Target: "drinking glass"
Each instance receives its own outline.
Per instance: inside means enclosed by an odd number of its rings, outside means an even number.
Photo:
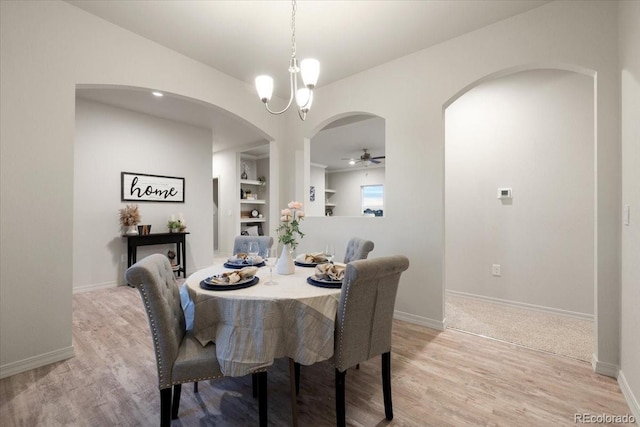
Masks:
[[[333,261],[335,254],[335,250],[334,245],[330,244],[327,244],[325,247],[324,254],[327,259],[330,263],[333,263]]]
[[[259,253],[260,248],[258,242],[253,241],[248,243],[248,248],[247,252],[252,264],[254,264],[255,260]]]
[[[270,281],[265,283],[265,285],[273,285],[277,283],[273,281],[273,268],[277,261],[277,248],[267,248],[263,251],[262,256],[266,266],[269,267],[270,273]]]

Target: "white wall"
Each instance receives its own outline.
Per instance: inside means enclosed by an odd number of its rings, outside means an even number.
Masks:
[[[632,406],[636,419],[640,421],[640,334],[637,329],[640,323],[640,150],[640,2],[621,2],[619,11],[620,23],[620,50],[622,125],[622,205],[630,205],[630,225],[622,225],[622,278],[621,301],[621,372],[619,380],[623,392],[627,397],[627,401],[636,403]]]
[[[0,377],[73,356],[72,337],[73,236],[74,202],[73,196],[75,97],[76,85],[120,85],[156,89],[216,105],[255,126],[277,147],[282,138],[282,124],[265,112],[252,87],[195,61],[98,18],[62,1],[32,2],[3,0],[0,4],[0,200]],[[46,278],[45,286],[33,277]]]
[[[238,167],[238,154],[233,148],[212,154],[213,176],[219,177],[219,209],[218,213],[219,229],[219,253],[225,255],[230,254],[233,250],[233,240],[240,232],[240,225],[238,221],[240,214],[240,204],[239,206],[240,192],[239,179],[241,172]]]
[[[188,274],[211,263],[213,234],[211,226],[212,207],[211,166],[210,160],[212,131],[78,98],[76,104],[74,196],[74,257],[73,289],[90,288],[102,285],[124,284],[123,274],[127,264],[121,260],[128,253],[119,220],[119,209],[130,203],[121,202],[120,172],[129,172],[181,177],[185,179],[185,203],[165,203],[143,202],[138,203],[142,224],[151,224],[153,233],[167,232],[167,220],[171,214],[183,213],[189,234],[186,240]],[[138,260],[151,253],[166,253],[169,248],[175,249],[175,245],[139,247]]]
[[[337,116],[351,112],[370,112],[386,119],[387,217],[380,219],[340,217],[307,218],[302,229],[309,234],[301,243],[315,249],[331,238],[339,251],[352,233],[375,240],[374,257],[398,252],[409,255],[413,266],[403,275],[396,308],[407,319],[438,327],[443,319],[443,282],[444,234],[443,223],[444,131],[443,108],[454,95],[483,78],[506,69],[558,66],[597,71],[597,234],[596,293],[598,344],[595,360],[598,370],[618,367],[619,360],[620,280],[620,150],[619,125],[618,10],[615,1],[558,1],[317,89],[313,111],[302,124],[293,111],[282,122],[265,113],[250,86],[97,18],[61,1],[0,3],[0,174],[0,232],[0,376],[71,355],[71,310],[73,231],[73,159],[75,87],[76,83],[128,85],[158,89],[211,103],[247,120],[268,134],[276,166],[270,171],[280,205],[297,196],[301,201],[305,185],[303,175],[294,161],[304,142]],[[423,184],[424,198],[411,203],[424,217],[418,225],[407,220],[407,204],[412,200],[406,185],[419,175]],[[32,277],[48,277],[46,290]],[[37,201],[48,210],[24,209]],[[637,359],[637,344],[626,349]],[[28,334],[23,333],[25,325],[33,326]]]
[[[445,191],[446,253],[446,284],[447,290],[517,302],[558,310],[590,315],[594,314],[594,195],[593,78],[568,71],[537,70],[514,74],[485,82],[466,93],[446,109]],[[498,187],[512,187],[513,200],[503,202],[497,199]],[[491,264],[501,265],[501,277],[492,276]]]
[[[337,204],[333,211],[333,216],[362,216],[361,195],[361,186],[368,185],[385,185],[385,167],[371,167],[369,168],[359,168],[358,170],[348,171],[332,172],[328,173],[328,187],[337,191],[331,198],[331,202]],[[417,182],[413,187],[415,192],[419,194],[420,185]]]
[[[323,166],[318,166],[311,163],[310,172],[310,185],[315,187],[315,200],[310,202],[310,198],[304,202],[304,211],[307,216],[325,216],[325,186],[326,178],[325,173],[327,169]]]
[[[620,279],[619,275],[620,225],[619,75],[617,65],[617,3],[604,1],[553,1],[533,10],[349,77],[335,83],[317,88],[313,110],[304,123],[297,123],[292,116],[288,123],[294,145],[289,151],[304,149],[304,138],[310,138],[326,124],[350,112],[365,112],[384,118],[386,131],[386,199],[385,218],[378,220],[342,217],[307,218],[303,230],[309,234],[301,243],[301,251],[320,247],[328,238],[335,241],[337,251],[349,235],[356,234],[373,240],[377,246],[371,257],[403,252],[410,257],[411,267],[403,276],[396,304],[397,314],[403,318],[442,328],[444,300],[444,108],[457,96],[483,79],[503,72],[541,68],[577,69],[589,75],[597,73],[596,168],[597,217],[595,278],[596,282],[597,344],[594,361],[597,371],[615,376],[619,362]],[[421,182],[423,198],[412,198],[413,183]],[[408,211],[421,213],[421,222],[413,221]],[[304,185],[299,185],[296,198],[304,194]],[[303,174],[296,170],[294,183]]]

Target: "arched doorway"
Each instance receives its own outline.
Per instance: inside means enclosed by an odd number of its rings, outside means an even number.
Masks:
[[[468,327],[471,332],[589,361],[593,352],[595,305],[594,297],[595,231],[594,168],[595,144],[593,75],[564,70],[531,67],[497,73],[468,86],[445,105],[446,135],[445,154],[445,289],[448,300],[456,300],[458,309],[445,306],[448,325]],[[577,346],[559,327],[566,317],[572,333],[576,331],[575,322],[582,323],[582,351],[575,351]],[[541,321],[548,324],[536,333],[545,339],[538,340],[529,329],[544,312]],[[519,312],[536,314],[528,320],[518,316]]]

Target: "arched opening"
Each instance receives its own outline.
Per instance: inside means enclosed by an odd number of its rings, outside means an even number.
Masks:
[[[595,197],[595,107],[594,74],[574,67],[531,66],[501,71],[471,84],[454,96],[444,107],[445,127],[445,309],[447,324],[471,332],[590,362],[594,349],[596,305],[594,290],[596,254],[594,237],[596,220]]]
[[[337,115],[325,121],[315,129],[313,135],[305,143],[305,156],[310,161],[305,169],[305,176],[308,181],[307,216],[360,216],[379,217],[384,215],[385,167],[386,162],[385,139],[385,119],[372,114],[360,112],[354,112]]]
[[[122,284],[123,273],[127,266],[127,250],[118,221],[118,210],[130,202],[121,201],[120,172],[128,172],[185,178],[184,203],[138,202],[142,224],[151,224],[151,233],[168,232],[167,223],[171,216],[183,216],[188,232],[193,231],[186,239],[187,274],[212,262],[215,244],[214,224],[221,220],[232,221],[228,215],[217,215],[214,209],[239,213],[237,183],[240,176],[238,152],[264,147],[269,152],[273,138],[246,120],[219,107],[202,101],[167,92],[161,97],[154,97],[148,88],[106,85],[78,85],[76,92],[76,118],[74,176],[74,217],[73,276],[74,292]],[[220,234],[221,246],[229,246],[236,233],[223,223],[218,228],[227,232],[229,236]],[[230,152],[228,164],[214,165],[213,152]],[[167,253],[168,248],[149,246],[138,250],[138,260],[153,251]],[[217,193],[213,188],[215,180],[219,183]],[[233,224],[240,226],[234,215]],[[213,172],[216,165],[221,172]]]

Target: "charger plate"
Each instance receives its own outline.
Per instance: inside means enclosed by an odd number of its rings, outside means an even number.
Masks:
[[[329,280],[325,279],[318,278],[315,274],[307,278],[308,283],[314,286],[326,288],[341,288],[342,284],[342,280],[338,281]]]
[[[225,291],[241,289],[250,287],[255,285],[259,282],[259,278],[257,276],[253,276],[253,278],[242,280],[233,284],[219,284],[214,282],[210,280],[211,278],[204,279],[200,283],[200,287],[206,290],[221,291]]]

